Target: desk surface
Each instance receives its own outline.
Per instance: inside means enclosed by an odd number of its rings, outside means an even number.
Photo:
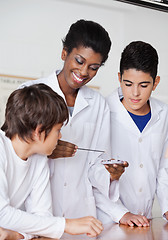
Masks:
[[[129,227],[124,225],[114,224],[109,224],[104,226],[104,230],[102,232],[96,239],[103,240],[168,240],[168,224],[164,219],[160,218],[155,218],[150,221],[150,227]],[[85,235],[73,236],[64,234],[62,238],[60,239],[69,240],[78,240],[89,239],[91,240],[96,238],[90,238]]]

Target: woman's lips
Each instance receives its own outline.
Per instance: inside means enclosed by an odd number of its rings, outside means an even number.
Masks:
[[[75,82],[80,83],[87,79],[85,76],[85,78],[81,78],[76,74],[73,72],[72,71],[72,75]]]
[[[82,82],[83,80],[83,79],[78,77],[73,71],[72,73],[74,81],[78,82]]]

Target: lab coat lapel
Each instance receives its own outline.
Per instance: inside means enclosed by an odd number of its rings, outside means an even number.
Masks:
[[[149,100],[151,111],[151,118],[147,125],[148,126],[153,126],[160,118],[160,114],[162,110],[162,106],[160,105],[159,105],[158,101],[156,102],[154,98],[151,97]]]
[[[84,86],[80,88],[77,95],[74,107],[74,112],[73,110],[72,118],[73,118],[80,112],[87,107],[88,107],[89,103],[88,103],[87,99],[92,98],[91,92],[89,91],[88,87]]]
[[[89,105],[86,99],[88,98],[92,98],[91,92],[90,92],[88,87],[84,86],[80,88],[77,95],[75,103],[73,113],[71,117],[69,114],[69,122],[72,122],[72,119],[81,111]],[[55,88],[57,93],[61,96],[62,96],[66,103],[66,101],[65,97],[59,86],[58,79],[57,80],[57,75],[58,75],[60,71],[57,71],[56,74],[53,74],[52,77],[55,83]]]
[[[125,108],[122,103],[120,103],[121,107],[120,111],[117,114],[117,118],[120,123],[125,126],[125,128],[131,129],[130,130],[131,132],[135,134],[138,134],[138,136],[140,132],[138,128],[129,114]]]
[[[115,96],[113,102],[113,108],[112,108],[114,113],[112,114],[116,115],[116,118],[119,123],[120,121],[120,124],[124,125],[126,129],[127,128],[130,129],[131,132],[135,134],[138,134],[138,136],[140,132],[133,120],[125,108],[120,100],[122,95],[121,89],[119,87],[118,89],[115,93]]]
[[[55,85],[54,84],[53,90],[54,90],[64,99],[65,103],[66,101],[65,97],[61,89],[60,88],[58,80],[58,77],[57,77],[60,72],[60,70],[57,70],[56,73],[53,74],[52,77],[53,80]]]
[[[151,118],[149,122],[147,124],[142,133],[139,130],[129,114],[122,104],[120,100],[122,96],[122,93],[121,88],[118,88],[114,93],[111,98],[110,101],[111,107],[112,105],[111,110],[112,114],[117,120],[121,124],[125,126],[125,128],[129,128],[131,132],[138,135],[143,134],[147,134],[148,132],[149,127],[154,125],[160,118],[160,114],[162,110],[162,105],[157,102],[154,98],[150,97],[149,101],[151,110]]]

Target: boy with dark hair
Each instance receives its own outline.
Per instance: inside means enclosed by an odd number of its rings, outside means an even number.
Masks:
[[[145,226],[149,224],[147,219],[152,218],[152,207],[156,192],[163,215],[168,219],[168,169],[168,162],[165,153],[167,147],[168,135],[168,105],[151,97],[151,93],[155,90],[160,80],[160,76],[157,76],[158,58],[157,52],[150,44],[140,41],[134,41],[127,46],[122,53],[120,63],[120,72],[118,75],[120,84],[120,88],[113,92],[107,99],[111,113],[111,145],[112,155],[115,159],[118,155],[120,159],[128,160],[129,166],[127,170],[121,177],[119,181],[120,185],[120,197],[121,201],[128,211],[120,221],[120,223],[125,223],[131,212],[135,214],[131,220],[129,226],[134,223],[139,226]]]
[[[47,156],[51,154],[61,136],[60,130],[64,122],[68,120],[68,111],[63,98],[56,93],[48,86],[44,84],[35,84],[35,85],[16,90],[10,96],[7,103],[5,117],[5,122],[0,131],[0,227],[0,238],[6,239],[5,231],[9,239],[31,238],[35,235],[53,238],[60,238],[64,232],[71,234],[81,234],[85,233],[91,236],[96,236],[102,231],[102,223],[93,217],[87,217],[79,219],[66,219],[63,217],[53,217],[52,212],[52,204],[49,177],[49,170]],[[14,232],[3,229],[8,228]],[[16,232],[22,232],[20,234]]]

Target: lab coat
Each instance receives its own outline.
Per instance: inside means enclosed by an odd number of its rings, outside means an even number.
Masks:
[[[168,209],[168,159],[165,155],[167,150],[168,132],[168,105],[158,100],[151,97],[149,101],[151,109],[151,118],[144,129],[141,134],[138,128],[121,102],[120,99],[122,95],[121,89],[119,88],[112,93],[107,99],[111,113],[111,143],[112,155],[114,158],[118,158],[129,162],[129,166],[119,180],[120,190],[120,198],[122,202],[129,211],[135,214],[140,214],[144,215],[148,218],[152,218],[152,206],[156,192],[161,208],[163,215]]]
[[[103,194],[107,199],[109,195],[112,201],[116,201],[119,197],[117,183],[114,181],[112,189],[113,194],[111,196],[109,191],[110,181],[110,176],[108,172],[102,164],[100,164],[101,156],[101,152],[93,152],[77,150],[75,156],[70,158],[62,158],[50,160],[51,180],[51,187],[53,198],[53,208],[55,216],[64,216],[67,218],[76,218],[91,215],[96,217],[96,208],[95,199],[93,193],[93,185],[99,193],[97,198],[100,198]],[[84,86],[79,89],[76,100],[72,116],[69,116],[69,121],[67,125],[63,126],[61,131],[63,140],[74,143],[79,147],[84,148],[96,149],[105,151],[110,154],[110,113],[108,105],[103,97],[98,92],[94,91],[86,86]],[[59,86],[56,74],[55,72],[48,77],[25,83],[22,86],[38,83],[44,83],[50,86],[51,88],[65,99],[65,98]]]

